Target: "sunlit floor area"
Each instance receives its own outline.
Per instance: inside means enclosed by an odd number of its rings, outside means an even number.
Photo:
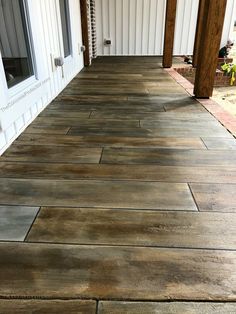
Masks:
[[[86,313],[113,314],[132,313],[223,314],[236,313],[236,265],[236,140],[201,104],[189,96],[161,66],[161,57],[100,57],[95,60],[92,66],[82,71],[68,86],[38,117],[0,158],[0,313],[21,313],[25,309],[40,310],[44,313]]]

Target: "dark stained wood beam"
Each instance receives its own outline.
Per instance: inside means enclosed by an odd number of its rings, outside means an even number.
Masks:
[[[169,68],[172,66],[173,48],[174,44],[174,40],[175,24],[176,14],[177,0],[167,0],[166,9],[165,33],[164,40],[164,44],[163,63],[163,67],[165,68]]]
[[[88,12],[88,9],[86,0],[80,0],[81,19],[82,35],[82,39],[84,47],[85,45],[84,60],[84,64],[85,66],[89,66],[90,65],[89,48],[89,40],[88,31],[89,29],[87,16]]]
[[[211,0],[205,1],[204,10],[204,16],[203,21],[204,29],[201,34],[200,41],[200,48],[198,52],[198,65],[196,71],[195,84],[194,89],[194,93],[197,98],[208,98],[212,96],[213,90],[214,81],[218,58],[218,54],[221,40],[225,14],[227,0]]]
[[[204,29],[204,23],[203,25],[204,16],[204,12],[205,4],[206,0],[200,0],[199,3],[198,15],[197,22],[196,30],[194,47],[193,60],[193,67],[196,67],[198,62],[199,51],[200,47],[200,41],[201,35]]]

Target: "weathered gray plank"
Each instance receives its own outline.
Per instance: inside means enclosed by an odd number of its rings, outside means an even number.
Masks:
[[[9,241],[24,241],[26,235],[32,224],[34,219],[38,212],[39,208],[32,207],[14,206],[0,206],[0,240]]]
[[[198,205],[199,209],[203,211],[213,211],[232,212],[236,212],[236,197],[235,199],[236,191],[236,185],[226,184],[191,184],[191,188]]]
[[[58,146],[40,145],[40,143],[37,145],[19,145],[15,144],[10,147],[4,154],[1,158],[2,161],[26,161],[43,162],[48,161],[54,162],[87,163],[99,163],[100,157],[101,157],[102,149],[98,148],[82,148],[74,146],[64,146],[66,147]]]
[[[75,314],[96,314],[96,301],[84,300],[25,300],[18,300],[14,299],[10,300],[3,300],[3,298],[0,302],[0,314],[23,314],[30,313],[53,314],[58,314],[62,313]]]
[[[71,181],[30,180],[8,179],[0,179],[0,204],[18,205],[16,204],[38,206],[68,206],[91,207],[125,208],[148,209],[181,210],[197,210],[187,185],[182,183],[141,182],[117,181],[97,181],[93,180],[89,181],[85,180]]]
[[[39,124],[43,126],[44,125],[60,125],[68,127],[69,126],[92,127],[96,128],[105,127],[109,128],[109,127],[113,128],[114,127],[124,128],[129,127],[139,127],[139,121],[137,120],[125,120],[127,121],[119,120],[115,120],[91,119],[81,119],[72,117],[68,118],[64,117],[37,117],[35,121],[33,123],[34,126]]]
[[[23,134],[28,133],[32,133],[49,134],[67,134],[70,128],[71,127],[67,127],[52,125],[43,126],[39,125],[33,125],[31,124],[24,132]]]
[[[158,129],[160,135],[165,136],[186,136],[188,133],[190,137],[198,136],[196,137],[214,137],[229,138],[233,138],[231,134],[221,125],[216,121],[203,121],[194,123],[186,121],[187,122],[177,121],[169,122],[167,123],[156,120],[147,120],[141,120],[141,127],[145,128]]]
[[[145,248],[59,245],[33,244],[22,244],[0,244],[0,276],[0,296],[30,296],[50,298],[66,297],[71,298],[99,298],[127,300],[165,300],[169,299],[182,300],[236,301],[236,252],[231,251],[172,249],[163,249]]]
[[[208,302],[210,303],[203,302],[199,303],[195,302],[173,302],[169,303],[159,302],[128,302],[106,301],[100,301],[99,304],[99,309],[98,314],[155,314],[204,314],[236,314],[236,303],[220,303]]]
[[[204,142],[208,149],[219,150],[236,150],[236,139],[234,138],[231,139],[227,138],[202,138],[203,142]]]
[[[153,147],[170,148],[181,149],[185,148],[192,149],[207,149],[200,138],[158,138],[134,137],[96,136],[57,135],[39,134],[22,134],[18,139],[17,144],[30,145],[40,145],[73,146],[105,147]]]
[[[173,182],[186,183],[190,182],[201,183],[236,183],[236,167],[220,166],[222,167],[210,166],[203,167],[181,166],[175,166],[141,165],[132,164],[128,165],[96,164],[74,164],[52,163],[4,162],[0,162],[0,177],[18,178],[61,179],[87,179],[110,180],[131,180],[152,181]]]
[[[87,110],[87,112],[79,112],[61,111],[60,110],[54,111],[46,109],[44,111],[40,113],[39,117],[45,117],[45,119],[49,117],[54,118],[54,117],[57,118],[57,117],[62,118],[60,117],[69,118],[87,119],[90,117],[91,111]]]
[[[134,119],[145,120],[151,120],[151,123],[147,123],[141,122],[144,127],[148,127],[157,126],[161,128],[175,128],[179,126],[186,127],[186,126],[197,127],[204,128],[202,127],[217,126],[222,127],[217,120],[207,114],[203,113],[200,111],[196,117],[193,112],[185,112],[182,114],[180,113],[174,117],[172,112],[142,112],[142,110],[132,111],[127,112],[127,109],[116,109],[111,110],[109,109],[105,110],[97,110],[93,111],[90,118],[93,119],[121,119],[130,120]],[[199,118],[202,116],[204,120],[202,122]],[[171,116],[172,120],[168,120]]]
[[[198,150],[163,149],[151,148],[141,149],[143,148],[105,148],[102,157],[102,163],[127,164],[153,164],[169,166],[217,166],[235,166],[236,156],[236,151],[228,151]]]
[[[136,246],[182,247],[191,248],[230,249],[236,249],[236,214],[185,212],[165,212],[118,210],[105,209],[61,208],[55,208],[43,207],[26,240],[32,242],[70,243],[81,244],[125,245]]]
[[[206,114],[206,110],[202,105],[198,103],[188,104],[180,103],[176,104],[172,102],[173,103],[165,104],[164,107],[165,109],[168,113],[173,112],[178,113],[182,112],[186,113],[188,112],[190,113],[194,113],[205,112]]]

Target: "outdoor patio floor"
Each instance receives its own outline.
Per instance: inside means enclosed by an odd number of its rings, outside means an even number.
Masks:
[[[236,313],[236,224],[236,140],[202,105],[188,95],[184,89],[161,67],[161,59],[156,57],[100,57],[95,60],[92,66],[82,71],[57,98],[53,101],[0,158],[0,313],[27,313],[36,310],[46,313],[85,313],[114,314],[131,313],[223,314]]]

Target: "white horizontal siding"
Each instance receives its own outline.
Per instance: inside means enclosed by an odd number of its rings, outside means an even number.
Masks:
[[[98,45],[98,55],[163,55],[163,48],[165,16],[166,0],[96,0],[97,41]],[[177,6],[176,24],[174,46],[174,54],[179,55],[192,54],[193,50],[198,10],[199,0],[178,0]],[[229,36],[232,26],[234,14],[235,0],[228,0],[222,42],[225,42]],[[108,46],[104,45],[104,39],[111,39],[112,45]]]

